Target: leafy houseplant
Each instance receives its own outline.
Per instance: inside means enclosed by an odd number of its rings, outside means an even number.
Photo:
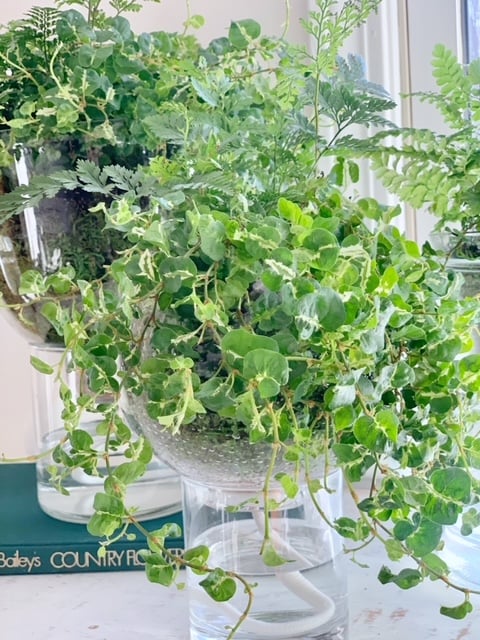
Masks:
[[[453,51],[440,44],[433,51],[432,67],[438,90],[434,92],[416,94],[420,99],[434,105],[442,116],[448,132],[440,133],[423,129],[402,129],[381,132],[378,137],[393,136],[399,141],[397,145],[384,144],[373,148],[373,168],[386,186],[406,203],[417,209],[427,208],[436,218],[435,230],[437,247],[446,251],[449,257],[470,259],[480,257],[476,236],[480,230],[478,132],[478,122],[480,118],[480,60],[474,60],[468,65],[461,65]]]
[[[78,276],[90,281],[102,275],[103,268],[124,245],[124,238],[114,231],[104,230],[104,222],[100,214],[86,212],[96,204],[95,195],[84,191],[61,191],[50,197],[37,198],[34,203],[35,210],[25,211],[22,202],[10,200],[8,193],[20,182],[31,197],[35,195],[31,181],[32,175],[48,175],[53,172],[73,168],[79,160],[89,160],[97,166],[118,165],[133,168],[146,162],[150,153],[171,152],[149,130],[147,116],[165,100],[173,100],[184,91],[183,76],[199,56],[200,46],[194,37],[186,34],[148,33],[135,35],[122,12],[140,9],[140,4],[129,0],[113,0],[109,4],[115,15],[108,18],[102,10],[100,0],[80,0],[69,2],[58,2],[57,8],[35,7],[21,20],[12,21],[0,33],[0,166],[2,170],[2,199],[0,218],[5,286],[1,288],[8,301],[18,300],[18,272],[34,266],[49,274],[61,265],[71,265]],[[84,8],[85,15],[74,9],[60,10],[66,4]],[[37,324],[38,315],[28,322]]]
[[[372,166],[386,187],[415,209],[428,209],[436,219],[434,230],[430,237],[432,248],[444,255],[449,267],[461,273],[464,278],[463,290],[465,295],[475,295],[479,293],[480,220],[478,137],[480,60],[474,60],[468,65],[462,65],[457,59],[455,54],[443,45],[438,45],[434,48],[432,66],[438,88],[437,92],[420,93],[419,98],[434,105],[443,117],[448,133],[444,134],[428,130],[402,129],[381,132],[380,137],[392,135],[397,144],[373,144]]]
[[[133,427],[145,433],[158,453],[183,473],[215,486],[225,472],[234,485],[254,477],[257,489],[243,501],[252,512],[260,505],[261,561],[276,572],[285,564],[289,549],[279,544],[274,515],[303,491],[332,528],[354,545],[383,541],[391,563],[406,557],[410,566],[397,571],[382,566],[378,579],[407,589],[426,579],[441,579],[464,596],[458,606],[441,611],[458,619],[471,611],[471,590],[451,580],[441,550],[444,529],[462,517],[466,533],[480,524],[474,505],[478,500],[479,441],[471,428],[477,421],[479,355],[466,355],[472,346],[471,330],[480,315],[477,301],[460,297],[460,280],[431,252],[424,253],[393,226],[400,207],[388,208],[371,199],[346,195],[346,185],[359,177],[350,149],[362,147],[347,134],[350,124],[385,124],[381,113],[393,105],[380,88],[367,82],[357,59],[340,60],[337,53],[346,36],[378,6],[376,1],[347,2],[340,9],[334,0],[319,0],[305,27],[316,44],[315,53],[261,36],[259,25],[250,20],[232,24],[228,37],[212,43],[200,68],[191,70],[189,82],[201,99],[186,105],[174,103],[150,119],[151,128],[178,149],[173,157],[158,156],[137,173],[112,169],[63,173],[58,180],[71,187],[108,195],[102,206],[107,228],[124,233],[128,246],[106,269],[107,277],[89,283],[64,270],[58,274],[65,292],[61,302],[50,296],[54,276],[26,274],[21,290],[42,300],[43,314],[63,338],[74,366],[82,372],[88,392],[74,402],[61,380],[68,451],[61,444],[54,450],[53,482],[58,484],[78,466],[95,475],[99,455],[92,451],[92,437],[77,425],[84,409],[100,415],[100,432],[106,436],[105,460],[118,445],[128,445],[131,461],[107,477],[88,528],[104,539],[100,552],[136,518],[123,502],[126,486],[143,472],[147,453],[131,443]],[[241,635],[257,591],[239,571],[210,565],[208,545],[189,547],[182,558],[170,558],[162,542],[177,531],[174,526],[148,533],[149,549],[145,554],[148,578],[166,585],[176,582],[180,565],[201,576],[200,586],[217,602],[229,601],[237,590],[246,590],[247,603],[224,637]],[[358,518],[328,517],[318,496],[329,487],[328,470],[339,466],[359,509]],[[367,498],[357,497],[356,483],[371,473],[371,487]],[[41,361],[32,364],[49,375],[55,373]]]

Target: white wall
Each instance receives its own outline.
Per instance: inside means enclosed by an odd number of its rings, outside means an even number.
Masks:
[[[29,363],[28,334],[20,331],[15,320],[4,310],[0,310],[0,454],[10,458],[34,454],[35,448],[32,412],[31,371]],[[263,26],[264,32],[269,34],[282,33],[285,17],[285,0],[191,0],[191,13],[204,15],[207,23],[198,33],[203,42],[226,34],[230,21],[249,17],[257,19]],[[182,30],[186,15],[186,4],[181,0],[162,0],[161,5],[149,1],[141,13],[127,15],[136,32],[162,30],[174,31]],[[53,0],[0,0],[0,25],[19,18],[33,6],[54,6]],[[300,25],[300,18],[307,15],[308,0],[293,0],[289,37],[296,42],[306,39]]]
[[[9,312],[1,309],[0,314],[0,456],[16,457],[34,453],[31,389],[31,373],[29,365],[29,350],[27,336],[18,329],[16,319],[10,316]]]
[[[190,0],[190,10],[192,15],[201,13],[206,19],[206,24],[199,32],[202,41],[207,41],[212,38],[225,35],[230,21],[249,17],[258,20],[264,27],[265,32],[271,34],[280,33],[285,20],[285,0],[217,0]],[[179,31],[183,30],[183,24],[187,16],[186,4],[185,0],[162,0],[160,4],[146,1],[142,12],[125,14],[137,32],[158,30]],[[54,0],[1,0],[0,24],[4,24],[13,19],[18,19],[33,6],[55,6]],[[291,0],[292,5],[290,37],[298,41],[303,39],[303,33],[299,23],[299,18],[306,15],[309,0]],[[108,2],[104,1],[105,7]]]

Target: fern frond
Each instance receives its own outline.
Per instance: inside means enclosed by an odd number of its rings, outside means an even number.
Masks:
[[[462,128],[465,124],[468,113],[471,107],[472,84],[470,79],[454,53],[444,45],[438,44],[434,47],[432,63],[432,72],[438,87],[438,92],[422,92],[415,94],[423,100],[433,104],[438,110],[448,125],[455,129]]]
[[[87,160],[78,160],[76,168],[76,173],[78,180],[82,183],[82,187],[85,191],[97,193],[110,194],[113,186],[107,184],[108,176],[94,162]]]
[[[129,169],[121,165],[111,165],[104,167],[101,173],[101,183],[105,185],[105,177],[108,177],[117,189],[126,192],[135,190],[139,186],[142,177],[139,171]]]
[[[185,113],[159,113],[146,117],[143,122],[147,130],[154,139],[161,143],[166,142],[179,145],[185,143],[185,136],[188,125]]]
[[[389,151],[380,152],[372,158],[372,166],[376,174],[387,189],[398,196],[403,201],[418,209],[424,206],[429,206],[433,212],[440,216],[445,216],[453,206],[459,189],[458,181],[452,180],[448,167],[434,164],[428,156],[422,160],[417,156],[409,162],[398,156],[394,162]]]
[[[439,226],[458,219],[459,211],[464,211],[468,203],[468,199],[480,180],[480,155],[462,131],[450,136],[440,135],[424,130],[402,130],[402,145],[398,147],[384,145],[381,151],[369,153],[373,169],[386,188],[416,209],[426,206],[439,218]]]
[[[58,44],[57,24],[61,16],[61,12],[55,8],[34,6],[27,13],[21,24],[27,33],[29,33],[36,43],[43,56],[45,64],[47,67],[54,48]]]
[[[331,119],[339,129],[355,124],[367,125],[386,125],[390,124],[382,114],[396,106],[392,100],[381,97],[371,96],[362,91],[357,92],[355,87],[347,84],[338,84],[336,80],[321,82],[319,106],[321,115]]]
[[[32,29],[40,35],[43,39],[47,40],[56,35],[56,29],[61,13],[57,8],[35,6],[26,12],[26,16],[22,22],[26,26]]]
[[[350,34],[367,19],[369,15],[376,11],[382,0],[366,0],[360,3],[354,2],[346,2],[342,3],[337,0],[316,0],[317,9],[312,11],[308,20],[303,21],[304,28],[312,35],[317,46],[317,50],[315,53],[317,68],[322,69],[328,76],[335,71],[337,57],[342,46]]]
[[[227,172],[217,171],[211,171],[213,172],[202,174],[195,174],[189,182],[171,182],[168,186],[170,191],[180,191],[180,190],[189,192],[198,191],[213,191],[224,195],[231,196],[235,193],[231,174]]]
[[[350,85],[358,90],[366,92],[373,96],[391,101],[392,98],[383,86],[368,80],[366,76],[366,67],[365,62],[361,56],[354,54],[348,54],[346,59],[340,56],[337,57],[337,69],[335,77],[339,83]]]
[[[435,77],[437,85],[442,96],[447,100],[456,102],[461,106],[468,107],[471,85],[467,75],[465,73],[464,69],[453,52],[444,45],[438,44],[434,47],[432,60],[433,76]]]
[[[20,215],[24,211],[26,207],[35,207],[43,198],[51,198],[57,195],[62,189],[67,190],[73,190],[81,186],[74,171],[67,171],[67,170],[48,175],[36,176],[32,178],[29,185],[22,186],[17,188],[12,192],[0,195],[0,224],[2,224],[15,215]]]

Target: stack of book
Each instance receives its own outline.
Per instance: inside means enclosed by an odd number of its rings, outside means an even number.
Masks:
[[[36,472],[34,464],[0,464],[0,575],[11,574],[62,573],[131,570],[143,569],[144,565],[140,551],[147,548],[145,537],[132,528],[137,537],[134,541],[124,538],[108,547],[106,555],[100,558],[97,553],[99,546],[99,539],[89,534],[85,525],[69,523],[57,520],[45,514],[38,505],[36,490]],[[150,531],[157,530],[167,522],[174,522],[182,526],[182,516],[180,512],[163,518],[154,519],[142,524]],[[180,553],[183,548],[183,538],[167,539],[169,549]]]

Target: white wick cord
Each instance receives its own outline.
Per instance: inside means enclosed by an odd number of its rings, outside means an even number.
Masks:
[[[290,622],[265,622],[247,617],[240,628],[248,633],[254,633],[261,637],[278,639],[288,637],[301,637],[328,622],[333,616],[335,612],[335,604],[329,596],[316,588],[298,571],[287,572],[277,571],[274,577],[295,595],[312,606],[314,613],[307,617]],[[271,539],[279,552],[288,553],[289,557],[303,563],[305,568],[312,568],[312,564],[277,533],[272,530]],[[226,618],[233,623],[237,622],[243,613],[227,602],[214,603],[219,607]],[[259,532],[264,536],[264,526],[263,515],[259,510],[255,510],[252,515]],[[212,599],[202,590],[204,589],[194,590],[194,597],[204,603],[212,606]]]
[[[334,606],[332,601],[333,609],[324,611],[302,619],[289,622],[284,622],[270,623],[257,620],[247,617],[241,626],[241,630],[265,638],[272,638],[276,640],[287,637],[301,637],[324,624],[330,620],[334,612]],[[242,614],[237,608],[227,602],[215,602],[215,606],[220,608],[222,613],[233,625],[241,618]],[[201,589],[195,592],[195,599],[211,607],[212,605],[212,599]]]

